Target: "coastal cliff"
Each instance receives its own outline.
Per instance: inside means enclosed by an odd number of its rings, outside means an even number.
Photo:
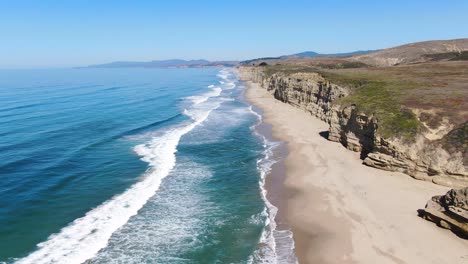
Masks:
[[[365,165],[385,170],[403,172],[417,179],[429,181],[442,185],[452,187],[463,187],[468,186],[468,178],[466,154],[465,135],[467,127],[467,123],[459,125],[455,128],[441,124],[439,130],[425,124],[424,116],[415,109],[402,109],[393,102],[379,102],[379,98],[371,95],[361,100],[357,97],[351,97],[355,92],[355,86],[361,85],[362,81],[354,86],[336,77],[312,70],[305,71],[297,70],[292,71],[284,70],[270,72],[267,67],[251,66],[240,66],[239,73],[241,79],[257,83],[272,94],[276,99],[304,110],[329,124],[329,130],[323,132],[329,140],[339,142],[349,150],[360,152]],[[374,100],[383,105],[388,104],[388,108],[382,110],[387,113],[397,109],[393,116],[393,120],[378,111],[369,111],[367,106],[370,100]],[[453,142],[454,134],[458,141],[463,142],[456,147],[448,146],[444,143]],[[404,122],[395,126],[394,122]],[[435,129],[439,133],[432,133]]]

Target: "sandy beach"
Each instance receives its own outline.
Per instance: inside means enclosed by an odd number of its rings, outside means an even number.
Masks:
[[[249,102],[263,110],[263,121],[272,125],[273,138],[286,142],[288,152],[285,162],[284,189],[286,193],[284,205],[279,205],[280,213],[293,230],[297,256],[300,263],[409,263],[430,263],[439,264],[444,263],[457,264],[468,263],[468,241],[458,238],[452,233],[418,217],[417,210],[423,208],[431,196],[445,193],[449,188],[422,181],[415,180],[404,174],[384,171],[362,165],[359,154],[343,148],[340,144],[329,141],[323,136],[329,125],[299,109],[274,99],[266,90],[251,82],[247,82],[246,98]]]

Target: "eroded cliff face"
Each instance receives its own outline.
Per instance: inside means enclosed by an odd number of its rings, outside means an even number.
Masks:
[[[331,102],[348,94],[348,90],[332,84],[316,73],[298,73],[287,76],[283,74],[275,74],[269,78],[265,84],[267,89],[271,91],[276,99],[295,106],[308,112],[324,121],[328,122],[330,119],[330,114],[332,110]]]
[[[241,79],[257,83],[269,91],[276,99],[302,109],[329,124],[328,139],[340,143],[347,148],[360,153],[364,164],[384,170],[403,172],[417,179],[431,181],[437,184],[453,187],[468,187],[468,173],[463,162],[464,154],[460,151],[451,153],[447,152],[437,141],[430,140],[422,134],[417,136],[416,140],[409,142],[397,137],[385,138],[379,135],[379,129],[378,118],[372,115],[368,115],[359,111],[355,105],[344,107],[335,103],[335,100],[350,94],[350,89],[330,82],[317,73],[296,73],[290,74],[276,73],[268,77],[262,67],[240,67],[239,72]]]

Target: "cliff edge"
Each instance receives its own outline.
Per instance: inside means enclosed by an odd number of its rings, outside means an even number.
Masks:
[[[348,149],[359,152],[365,165],[385,170],[403,172],[417,179],[430,181],[441,185],[460,188],[468,186],[467,156],[468,110],[466,101],[468,91],[462,84],[468,82],[468,63],[457,61],[434,62],[387,67],[357,67],[343,68],[341,60],[339,67],[323,67],[323,62],[312,64],[294,63],[273,65],[251,66],[244,65],[239,68],[240,79],[257,83],[270,92],[276,99],[302,109],[329,124],[329,130],[322,133],[331,141],[339,142]]]

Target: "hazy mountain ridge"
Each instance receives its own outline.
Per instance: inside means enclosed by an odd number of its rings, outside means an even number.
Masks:
[[[89,65],[83,68],[192,68],[215,67],[234,67],[240,64],[247,64],[259,60],[275,60],[301,58],[328,57],[347,57],[355,55],[360,55],[374,52],[374,50],[362,50],[358,51],[344,53],[323,54],[312,51],[306,51],[290,55],[286,55],[275,57],[256,58],[251,60],[240,61],[211,61],[203,59],[193,60],[172,59],[168,60],[156,60],[144,62],[134,61],[118,61],[102,64]]]
[[[257,61],[280,60],[291,60],[305,58],[327,57],[347,57],[355,55],[361,55],[377,51],[375,50],[361,50],[357,51],[341,53],[332,53],[328,54],[324,53],[324,54],[313,51],[306,51],[289,55],[285,55],[276,57],[268,57],[258,58],[247,60],[242,61],[239,63],[244,65],[248,64],[253,63]]]
[[[234,61],[210,61],[202,59],[196,60],[190,60],[173,59],[169,60],[157,60],[146,62],[142,62],[120,61],[103,64],[100,64],[87,66],[87,68],[190,68],[213,67],[231,67],[237,65],[238,62]]]

